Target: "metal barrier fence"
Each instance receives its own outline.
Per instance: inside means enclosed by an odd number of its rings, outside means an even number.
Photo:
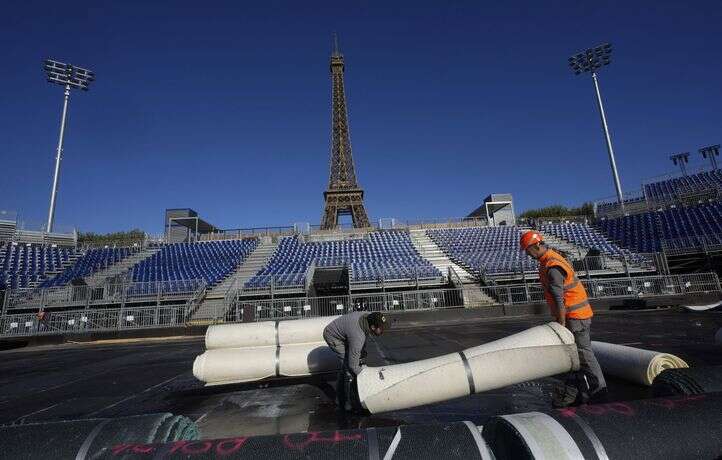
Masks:
[[[722,234],[715,234],[711,235],[701,235],[691,236],[674,239],[669,239],[661,240],[661,245],[664,252],[668,255],[681,255],[697,253],[709,253],[722,251]]]
[[[509,305],[531,303],[544,301],[543,289],[539,283],[493,286],[471,287],[452,289],[422,290],[399,292],[363,294],[352,294],[347,296],[310,298],[306,297],[256,300],[239,299],[228,306],[221,306],[216,313],[216,318],[226,321],[257,321],[325,316],[344,313],[357,309],[376,311],[398,311],[432,309],[466,306],[473,307],[488,305],[488,302],[476,305],[464,302],[464,290],[481,290],[482,298],[491,299],[497,305]],[[679,295],[694,293],[717,292],[722,290],[718,277],[713,273],[684,275],[664,275],[582,280],[590,298],[638,298]]]
[[[98,332],[117,330],[159,328],[184,326],[186,310],[186,305],[171,306],[138,307],[118,309],[78,310],[46,313],[45,317],[41,320],[36,313],[8,314],[0,317],[0,336],[7,337]]]
[[[200,296],[207,286],[204,279],[193,280],[146,282],[137,282],[101,285],[97,286],[66,286],[35,289],[21,289],[8,291],[4,300],[3,311],[8,312],[14,310],[31,309],[64,308],[99,306],[103,305],[148,302],[160,303],[165,301],[192,298]]]
[[[335,315],[357,310],[376,311],[417,311],[464,307],[471,308],[481,308],[492,305],[511,305],[544,302],[543,290],[539,284],[516,284],[504,286],[469,286],[465,288],[405,291],[380,293],[352,294],[343,296],[310,298],[306,297],[257,300],[233,299],[230,304],[217,306],[214,316],[218,322],[241,322],[295,319]],[[181,326],[190,321],[194,308],[190,303],[185,305],[118,308],[108,309],[86,309],[48,313],[42,321],[33,313],[0,315],[0,336],[6,337],[35,335]],[[722,291],[719,279],[714,273],[668,275],[582,280],[591,299],[614,298],[642,298],[716,292]],[[483,296],[465,295],[465,290],[481,292]],[[482,298],[476,303],[465,301],[465,298]]]

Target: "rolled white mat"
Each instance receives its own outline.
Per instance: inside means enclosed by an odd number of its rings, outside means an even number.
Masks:
[[[323,341],[323,331],[326,326],[339,316],[295,320],[267,321],[248,323],[213,325],[208,327],[205,338],[207,350],[226,348],[257,347],[281,345],[300,343],[313,343]]]
[[[380,367],[365,367],[357,377],[359,398],[364,407],[373,413],[404,409],[447,400],[535,379],[568,372],[579,368],[579,359],[572,332],[556,323],[547,323],[496,341],[459,352],[419,361]]]
[[[341,362],[333,351],[324,343],[307,343],[287,345],[280,347],[271,346],[250,348],[226,348],[209,350],[197,357],[194,362],[193,373],[196,378],[211,385],[257,381],[265,378],[279,376],[305,376],[319,373],[335,371],[340,368]]]
[[[685,361],[675,355],[626,346],[602,342],[592,341],[592,349],[604,373],[636,383],[643,385],[650,386],[656,376],[666,369],[681,368],[689,367]]]
[[[698,312],[705,311],[714,310],[719,308],[722,307],[722,302],[716,302],[718,303],[703,305],[695,305],[683,306],[683,308],[688,309],[686,310]]]

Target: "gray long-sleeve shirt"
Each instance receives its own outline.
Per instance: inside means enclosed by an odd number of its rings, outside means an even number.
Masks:
[[[561,267],[555,266],[548,269],[548,277],[549,289],[559,310],[563,312],[565,308],[564,297],[564,281],[566,276],[566,272]]]
[[[353,312],[344,315],[329,323],[324,330],[323,336],[329,347],[333,349],[342,359],[346,359],[350,370],[357,375],[361,371],[360,360],[363,348],[365,344],[368,332],[367,328],[363,328],[361,320],[366,317],[369,313],[361,312]]]

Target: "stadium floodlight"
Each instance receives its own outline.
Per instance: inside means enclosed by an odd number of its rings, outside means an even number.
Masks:
[[[624,213],[624,205],[622,189],[617,168],[605,113],[604,111],[600,89],[597,75],[597,71],[604,66],[609,65],[612,48],[610,44],[605,43],[594,48],[583,51],[572,56],[567,60],[572,71],[577,75],[584,73],[591,73],[592,78],[596,94],[597,104],[599,110],[607,148],[618,200],[623,213]]]
[[[720,154],[720,145],[718,144],[699,149],[699,153],[705,158],[709,159],[712,165],[712,169],[715,170],[718,168],[717,162],[717,158]]]
[[[65,88],[64,95],[64,101],[60,129],[59,139],[57,148],[54,174],[46,232],[52,232],[53,228],[55,210],[60,167],[62,156],[64,136],[69,98],[71,89],[76,89],[88,91],[90,83],[95,80],[95,76],[93,72],[89,70],[53,60],[46,59],[43,67],[46,73],[48,82],[60,85]]]
[[[672,160],[673,164],[680,166],[681,172],[682,170],[683,175],[687,176],[686,165],[689,161],[689,155],[688,151],[683,153],[674,154],[669,157]]]

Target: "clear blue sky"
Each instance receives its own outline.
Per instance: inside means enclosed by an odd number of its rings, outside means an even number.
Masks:
[[[518,210],[557,203],[570,205],[614,194],[590,78],[571,74],[565,61],[571,53],[608,40],[614,45],[613,62],[600,76],[624,189],[638,189],[642,179],[672,170],[669,153],[691,150],[696,164],[698,147],[721,142],[722,60],[722,2],[482,2],[179,2],[5,2],[0,20],[0,56],[4,65],[0,103],[0,209],[16,209],[29,221],[46,219],[63,89],[45,82],[40,63],[46,56],[95,70],[98,77],[90,92],[72,94],[56,222],[83,230],[104,232],[139,227],[149,232],[161,232],[165,207],[192,207],[217,226],[232,228],[320,221],[328,172],[330,109],[328,62],[332,31],[338,31],[345,58],[352,141],[359,181],[366,192],[366,206],[371,217],[424,218],[467,215],[490,192],[513,192]]]

